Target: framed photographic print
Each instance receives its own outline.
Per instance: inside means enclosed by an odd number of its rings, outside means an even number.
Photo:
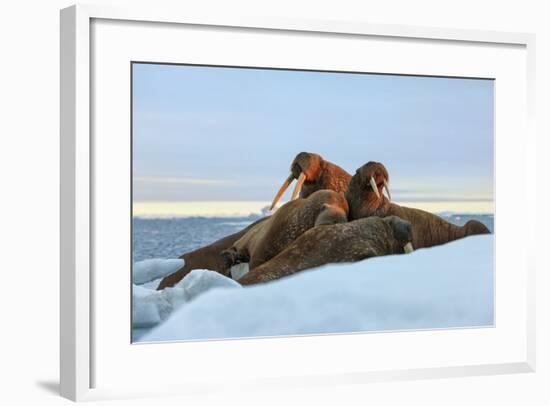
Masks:
[[[534,238],[534,148],[532,92],[534,84],[532,35],[319,21],[188,17],[183,10],[164,15],[152,10],[75,6],[61,11],[61,158],[62,211],[61,304],[61,394],[74,400],[209,391],[231,387],[321,384],[533,371],[534,367],[534,261],[530,243]],[[516,216],[517,207],[526,207],[528,215]]]

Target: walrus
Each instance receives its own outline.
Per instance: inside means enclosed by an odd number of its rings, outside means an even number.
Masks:
[[[313,228],[307,231],[290,244],[281,252],[270,260],[255,268],[237,281],[243,285],[248,285],[267,282],[305,270],[330,263],[349,262],[355,262],[371,257],[409,252],[413,251],[412,240],[412,228],[410,223],[396,216],[391,216],[383,218],[373,216],[344,223],[340,223]]]
[[[372,216],[384,217],[394,215],[410,222],[412,226],[412,243],[415,249],[436,246],[471,235],[484,234],[491,234],[486,226],[477,220],[470,220],[463,226],[457,226],[446,221],[434,214],[418,209],[401,206],[391,202],[391,196],[389,192],[389,173],[383,164],[371,161],[359,168],[351,179],[346,195],[349,206],[349,220]],[[384,190],[388,193],[388,198],[383,194]]]
[[[305,232],[314,227],[340,223],[348,221],[348,204],[343,194],[330,190],[318,190],[306,198],[302,198],[288,202],[280,208],[267,220],[252,227],[223,254],[227,267],[243,262],[249,262],[249,268],[253,269],[269,260],[285,249],[289,244]]]
[[[183,254],[179,258],[184,259],[185,263],[183,267],[177,271],[163,278],[156,289],[161,290],[167,287],[172,287],[185,277],[188,273],[195,269],[206,269],[216,271],[226,276],[228,275],[230,270],[222,256],[222,251],[232,246],[238,240],[250,230],[267,220],[270,217],[265,217],[260,219],[238,232],[230,235],[218,240],[207,246],[199,248],[190,252]]]
[[[351,178],[350,174],[338,166],[323,159],[320,155],[313,153],[301,152],[294,159],[291,166],[291,174],[279,191],[270,209],[276,205],[281,196],[295,178],[299,180],[293,194],[293,200],[298,195],[305,198],[318,190],[327,189],[344,193]],[[226,275],[231,271],[227,259],[228,253],[223,258],[221,252],[227,250],[240,238],[258,223],[268,219],[264,217],[241,231],[216,241],[209,245],[179,256],[185,260],[185,266],[179,270],[161,280],[157,288],[159,290],[173,286],[193,269],[210,269]],[[324,216],[328,216],[329,211],[325,211]]]
[[[290,175],[283,183],[276,195],[269,210],[272,210],[276,205],[285,191],[296,178],[297,182],[292,194],[291,201],[298,197],[306,198],[318,190],[327,189],[342,193],[346,191],[352,176],[339,166],[324,159],[319,154],[306,152],[300,152],[293,160],[290,167]]]

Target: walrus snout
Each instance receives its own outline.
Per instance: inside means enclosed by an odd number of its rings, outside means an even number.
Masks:
[[[387,170],[383,164],[374,161],[370,161],[357,169],[355,174],[351,179],[346,195],[347,200],[350,204],[350,219],[356,219],[375,214],[376,209],[382,205],[391,203],[391,193],[389,187],[389,175]],[[388,196],[386,200],[383,194],[384,190]]]
[[[389,175],[387,170],[383,164],[374,161],[370,161],[362,167],[358,169],[357,173],[360,177],[365,190],[371,189],[374,193],[379,200],[384,189],[391,201],[391,194],[389,188]]]

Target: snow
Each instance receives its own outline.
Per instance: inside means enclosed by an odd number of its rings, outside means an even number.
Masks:
[[[149,328],[159,323],[167,318],[173,310],[186,303],[208,290],[216,288],[241,288],[240,284],[216,272],[207,270],[193,270],[177,284],[173,287],[157,291],[153,288],[149,288],[134,284],[133,289],[133,315],[132,319],[134,328]],[[139,262],[134,265],[134,270],[139,263]],[[171,260],[158,260],[167,262]]]
[[[224,280],[235,282],[220,275],[204,277],[202,270],[197,278],[204,278],[198,283],[188,276],[181,282],[183,290],[189,289],[194,292],[193,301],[171,302],[173,312],[168,318],[165,307],[159,303],[158,315],[143,309],[141,315],[149,317],[152,321],[167,319],[141,337],[139,341],[158,341],[314,334],[369,331],[489,326],[494,322],[493,235],[470,237],[440,246],[416,251],[410,254],[374,258],[351,264],[332,264],[304,272],[266,284],[251,286],[240,289],[208,289],[207,285],[220,286]]]
[[[148,282],[154,281],[172,273],[178,270],[184,266],[185,262],[183,259],[160,259],[157,258],[153,259],[148,259],[134,263],[132,275],[134,284],[142,285]]]
[[[240,284],[233,280],[222,275],[217,272],[206,270],[193,270],[177,285],[184,291],[187,298],[191,300],[205,292],[215,288],[243,288]]]

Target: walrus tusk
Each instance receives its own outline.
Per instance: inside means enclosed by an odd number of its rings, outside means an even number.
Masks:
[[[387,194],[390,201],[392,200],[391,195],[389,188],[388,183],[385,179],[384,181],[384,189],[385,189]]]
[[[404,247],[404,252],[408,254],[409,253],[410,253],[414,251],[413,246],[411,242],[408,242]]]
[[[294,179],[294,175],[291,173],[286,180],[285,180],[274,199],[270,208],[270,210],[274,210],[273,209],[278,202],[281,197],[286,190]]]
[[[301,189],[306,178],[306,176],[304,172],[302,172],[299,177],[296,185],[292,194],[291,199],[291,200],[295,200],[298,196]]]
[[[377,187],[376,183],[373,177],[371,177],[370,180],[370,184],[378,199],[380,199],[380,194]]]
[[[238,281],[240,279],[249,272],[249,263],[245,262],[231,266],[230,271],[231,278]]]

